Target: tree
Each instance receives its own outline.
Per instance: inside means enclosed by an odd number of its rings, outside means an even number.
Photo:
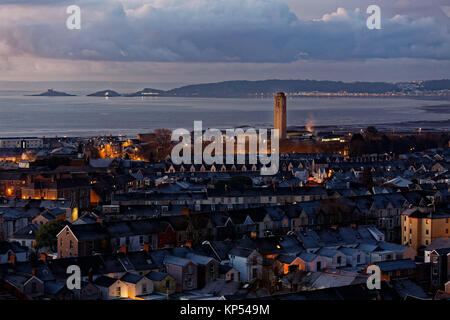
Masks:
[[[365,148],[365,142],[364,138],[361,134],[357,133],[358,134],[354,134],[351,139],[349,149],[350,156],[358,156],[364,154]]]
[[[56,235],[61,231],[64,226],[64,224],[60,222],[56,221],[53,221],[46,224],[42,225],[39,229],[37,233],[36,240],[36,247],[38,248],[49,247],[54,251],[56,250]]]
[[[381,142],[380,140],[382,150],[387,153],[392,152],[392,143],[390,139],[384,134],[381,138]]]
[[[378,132],[378,131],[374,126],[370,126],[368,127],[367,127],[365,131],[366,135],[366,136],[370,137],[374,137],[377,136]]]

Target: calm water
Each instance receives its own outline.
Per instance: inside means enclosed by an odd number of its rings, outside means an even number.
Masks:
[[[182,128],[192,129],[194,120],[202,120],[204,127],[228,128],[249,125],[256,128],[271,127],[273,119],[273,99],[222,99],[200,98],[126,98],[122,97],[105,100],[104,98],[79,96],[75,97],[27,97],[22,95],[46,91],[42,90],[21,91],[11,90],[0,86],[0,136],[85,136],[101,134],[119,134],[134,135],[140,132],[147,132],[157,128]],[[448,104],[444,101],[424,101],[407,99],[369,98],[298,98],[288,100],[288,126],[304,125],[309,122],[319,125],[352,126],[366,126],[370,124],[391,124],[410,121],[440,121],[449,119],[449,115],[421,111],[420,106]],[[77,94],[91,93],[102,88],[95,88],[89,91],[65,91]],[[118,92],[131,92],[139,90],[139,88],[130,89]],[[440,124],[446,130],[446,124]]]

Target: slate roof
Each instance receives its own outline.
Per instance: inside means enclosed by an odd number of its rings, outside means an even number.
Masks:
[[[95,240],[100,239],[104,239],[108,235],[104,227],[99,223],[94,223],[96,224],[87,224],[73,225],[73,224],[69,226],[70,229],[78,240],[81,241]],[[60,232],[65,232],[64,229]]]
[[[167,277],[169,275],[166,273],[154,271],[151,271],[150,273],[146,275],[146,277],[153,281],[161,281]]]
[[[37,232],[39,228],[39,225],[35,224],[29,224],[15,232],[11,237],[11,238],[18,239],[27,239],[32,240],[36,239]]]
[[[326,248],[323,248],[319,250],[317,254],[321,256],[332,257],[333,257],[340,252],[336,251],[338,250],[334,250]]]
[[[6,264],[0,265],[3,268],[0,273],[5,272],[10,273],[11,271],[22,275],[31,276],[34,270],[36,277],[43,281],[52,281],[56,279],[47,264],[40,260],[36,261],[32,261],[18,262],[14,265],[10,264]],[[65,277],[67,278],[67,272]]]
[[[166,255],[164,258],[164,264],[171,264],[181,266],[187,266],[191,261],[191,260],[178,257],[170,255]]]
[[[400,270],[416,269],[417,266],[416,266],[415,262],[410,259],[401,259],[397,260],[393,260],[376,262],[374,264],[378,266],[381,270],[381,271],[386,272]]]
[[[6,253],[10,250],[14,252],[14,253],[18,253],[27,252],[29,248],[23,247],[17,242],[0,241],[0,254],[4,254]]]
[[[116,282],[117,282],[117,279],[106,276],[100,276],[94,280],[94,284],[101,287],[105,287],[108,288]]]
[[[284,254],[280,254],[282,255],[278,255],[276,259],[283,263],[288,264],[290,264],[298,257],[294,255]]]
[[[186,258],[189,259],[195,263],[201,265],[205,265],[214,260],[212,257],[204,256],[192,253],[190,253],[186,255]]]
[[[229,255],[234,256],[243,257],[247,258],[254,250],[249,249],[245,248],[234,248],[230,250]]]
[[[299,256],[302,260],[306,262],[310,262],[317,258],[317,255],[312,253],[304,252],[302,252]]]
[[[127,273],[121,277],[120,280],[124,282],[135,284],[137,284],[140,280],[144,278],[144,276],[131,273]]]
[[[431,251],[436,249],[445,248],[450,248],[450,238],[438,238],[433,241],[432,241],[430,245],[429,245],[424,249],[427,251]]]

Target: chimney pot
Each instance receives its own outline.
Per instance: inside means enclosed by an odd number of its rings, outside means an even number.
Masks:
[[[122,245],[120,249],[120,253],[121,252],[125,254],[127,254],[128,249],[126,245]]]
[[[16,256],[15,254],[11,254],[9,259],[11,264],[15,265],[16,263]]]
[[[89,269],[88,278],[89,282],[91,282],[92,284],[93,280],[93,271],[92,269],[93,268]]]

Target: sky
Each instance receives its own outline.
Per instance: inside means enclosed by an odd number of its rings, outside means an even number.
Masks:
[[[0,81],[121,81],[159,83],[195,83],[231,80],[290,79],[305,79],[355,81],[401,81],[450,78],[450,3],[445,0],[197,0],[0,0]],[[366,25],[368,5],[377,4],[381,10],[381,30],[369,30]],[[65,24],[70,15],[66,11],[71,4],[81,8],[81,29],[69,30]]]

